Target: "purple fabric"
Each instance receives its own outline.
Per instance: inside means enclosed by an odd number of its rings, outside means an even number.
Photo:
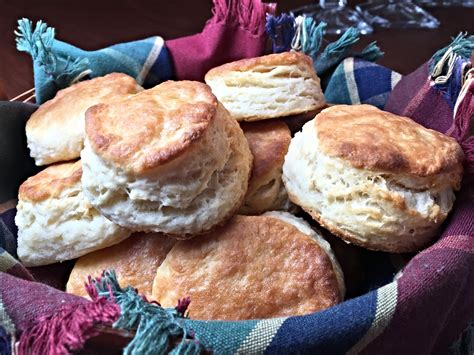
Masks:
[[[412,259],[405,269],[402,276],[398,281],[398,294],[396,311],[390,323],[381,335],[366,348],[364,354],[429,354],[438,353],[442,349],[447,349],[459,336],[470,320],[474,319],[474,273],[472,269],[474,262],[474,200],[470,198],[458,202],[448,226],[438,242]]]
[[[422,125],[444,133],[448,130],[452,123],[449,118],[453,116],[453,111],[441,92],[433,88],[429,80],[429,64],[425,63],[414,72],[406,76],[396,85],[385,106],[384,109],[395,114],[409,117]]]
[[[214,0],[214,17],[210,19],[201,33],[186,37],[166,41],[166,45],[169,51],[175,71],[176,78],[182,80],[195,80],[202,81],[206,73],[212,68],[231,61],[263,55],[265,51],[267,37],[265,33],[265,16],[267,12],[272,13],[276,10],[275,4],[263,4],[258,0],[227,1],[223,0]]]
[[[15,325],[17,330],[21,332],[32,326],[41,317],[49,315],[55,312],[63,305],[67,303],[79,303],[88,302],[86,299],[62,292],[43,284],[35,282],[23,280],[5,273],[0,273],[0,295],[3,304],[9,316]]]
[[[403,78],[393,91],[388,101],[386,109],[397,114],[408,116],[424,126],[453,136],[463,146],[466,156],[462,189],[457,194],[457,199],[450,217],[445,223],[445,228],[439,240],[434,245],[415,256],[406,267],[398,281],[397,307],[391,321],[382,334],[365,349],[365,353],[401,353],[432,354],[448,348],[474,317],[474,273],[472,269],[474,264],[474,183],[473,185],[474,162],[471,158],[467,143],[473,140],[473,132],[469,128],[474,122],[474,82],[467,82],[465,91],[458,98],[456,115],[442,93],[430,85],[427,63],[409,75]]]
[[[19,263],[17,263],[7,271],[11,275],[25,280],[34,281],[35,279],[28,270]]]

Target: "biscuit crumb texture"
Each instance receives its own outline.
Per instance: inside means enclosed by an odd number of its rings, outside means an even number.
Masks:
[[[352,164],[338,157],[330,156],[322,151],[316,130],[317,125],[314,120],[307,123],[299,133],[293,138],[283,166],[283,180],[291,201],[300,206],[323,226],[346,241],[371,249],[392,252],[411,252],[420,249],[436,236],[439,227],[447,216],[453,205],[455,197],[453,190],[459,182],[432,176],[425,177],[393,172],[355,168]]]
[[[334,269],[332,261],[326,250],[327,245],[323,246],[315,239],[290,223],[274,216],[235,216],[226,224],[208,234],[190,240],[177,242],[161,265],[157,270],[153,285],[153,298],[165,307],[172,307],[182,295],[188,295],[192,300],[188,309],[190,317],[194,319],[208,319],[233,320],[256,319],[300,315],[315,312],[332,306],[342,301],[343,295],[337,275],[338,271]]]
[[[18,227],[18,247],[17,252],[20,259],[25,266],[34,266],[45,265],[72,259],[79,257],[88,253],[120,242],[130,235],[130,231],[115,224],[100,214],[87,200],[83,194],[80,180],[64,184],[57,184],[57,188],[48,196],[34,194],[30,197],[36,196],[38,200],[32,200],[20,195],[15,222]],[[54,166],[46,169],[56,168]]]
[[[150,171],[138,175],[124,169],[120,169],[98,156],[91,148],[87,140],[82,155],[84,170],[82,181],[85,195],[107,218],[122,226],[138,231],[147,231],[162,232],[180,238],[184,238],[205,232],[229,218],[240,206],[247,190],[252,158],[248,144],[241,129],[235,121],[230,118],[224,108],[219,105],[216,116],[201,139],[184,154]]]
[[[213,69],[207,74],[205,79],[218,99],[226,108],[234,119],[241,121],[254,121],[297,114],[317,109],[325,105],[325,100],[320,85],[320,81],[315,72],[310,58],[304,55],[293,53],[281,53],[234,62]]]

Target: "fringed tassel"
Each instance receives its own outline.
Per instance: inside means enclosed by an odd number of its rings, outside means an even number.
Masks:
[[[291,44],[295,34],[295,20],[293,16],[284,13],[279,16],[274,16],[267,13],[266,22],[266,32],[272,41],[274,53],[280,53],[291,49]]]
[[[34,31],[32,21],[23,17],[18,22],[18,27],[15,32],[16,38],[17,49],[30,54],[37,67],[41,67],[47,75],[51,76],[59,88],[64,88],[79,80],[90,73],[88,66],[90,62],[85,58],[78,58],[74,60],[70,58],[60,58],[53,52],[52,48],[55,37],[55,30],[42,21],[37,21]]]
[[[292,42],[292,49],[302,52],[312,57],[316,71],[319,76],[323,76],[329,69],[337,65],[347,57],[351,56],[370,61],[375,61],[384,55],[374,41],[366,47],[360,52],[351,51],[352,46],[359,41],[359,31],[354,28],[350,28],[336,41],[328,44],[322,52],[320,53],[324,38],[324,32],[327,25],[323,22],[317,24],[312,17],[298,16],[295,21],[296,25],[296,32]]]
[[[340,56],[346,53],[350,49],[352,45],[359,41],[359,31],[354,28],[348,28],[344,33],[338,40],[327,45],[325,49],[321,55],[327,57],[336,56]]]
[[[116,304],[108,300],[104,297],[96,297],[92,302],[88,302],[64,306],[57,312],[52,315],[41,318],[32,328],[22,333],[19,341],[18,354],[22,355],[49,354],[53,355],[60,354],[67,354],[80,350],[85,345],[86,340],[98,334],[94,327],[97,325],[112,325],[118,318],[120,314],[120,307]]]
[[[359,40],[359,31],[354,28],[348,28],[344,33],[338,40],[327,45],[326,47],[319,57],[315,62],[315,67],[316,71],[320,76],[326,72],[329,69],[339,63],[348,56],[350,48]]]
[[[463,84],[463,80],[466,69],[470,66],[470,62],[456,55],[457,56],[451,56],[451,59],[449,60],[447,72],[436,77],[434,79],[433,83],[435,88],[441,92],[448,103],[453,110],[458,97],[461,91]]]
[[[435,69],[442,61],[442,67],[447,62],[443,58],[448,54],[452,53],[461,57],[465,59],[470,59],[472,51],[474,50],[474,36],[472,35],[468,37],[466,33],[460,33],[457,37],[453,39],[451,43],[447,46],[439,50],[432,56],[430,66],[430,71],[433,73],[436,69]]]
[[[296,33],[292,42],[292,49],[303,52],[311,57],[315,60],[320,49],[323,41],[324,32],[327,24],[323,22],[317,24],[312,17],[298,16],[296,20],[297,28]]]
[[[360,58],[369,61],[374,62],[382,57],[384,54],[379,47],[378,47],[376,42],[374,41],[364,48],[361,52],[357,52],[352,55],[355,57]]]
[[[463,85],[463,80],[465,72],[469,69],[471,54],[474,49],[474,36],[468,36],[462,33],[452,40],[450,45],[437,51],[433,56],[430,63],[430,68],[432,83],[435,88],[441,92],[451,108],[454,108],[455,103]]]
[[[10,355],[12,354],[11,341],[10,336],[5,329],[5,328],[0,325],[0,354],[5,355]]]
[[[41,20],[37,22],[34,31],[33,28],[32,21],[23,17],[22,19],[18,20],[18,29],[13,33],[17,36],[16,39],[17,50],[29,53],[34,61],[39,61],[46,72],[51,73],[55,72],[57,63],[57,58],[51,51],[52,44],[54,40],[55,34],[54,28],[48,27],[46,23],[42,22]]]
[[[138,295],[137,291],[131,287],[122,289],[118,283],[114,271],[106,271],[101,278],[90,281],[90,287],[95,287],[99,295],[107,297],[113,297],[115,301],[121,308],[121,315],[113,327],[136,331],[136,335],[124,350],[124,354],[143,355],[165,353],[169,351],[173,354],[186,354],[193,355],[201,354],[205,349],[192,332],[182,325],[182,321],[189,303],[189,299],[179,300],[177,308],[163,308],[157,303],[149,303],[145,297]]]
[[[259,0],[243,0],[239,1],[227,0],[213,0],[214,5],[212,10],[213,16],[207,23],[210,24],[224,22],[237,25],[254,35],[259,36],[265,33],[265,20],[266,12],[274,11],[276,7],[272,4],[264,4]]]

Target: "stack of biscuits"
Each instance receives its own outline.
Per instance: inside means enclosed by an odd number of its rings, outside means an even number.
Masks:
[[[184,297],[190,297],[189,317],[196,319],[242,320],[306,314],[333,306],[345,299],[344,275],[329,244],[314,225],[318,224],[343,240],[369,249],[393,252],[417,251],[431,242],[451,209],[461,180],[463,152],[455,141],[439,133],[426,129],[407,118],[396,116],[367,105],[327,107],[311,58],[296,51],[231,62],[210,70],[203,83],[192,81],[168,81],[145,91],[128,75],[115,73],[81,82],[59,92],[32,115],[26,126],[28,147],[37,165],[50,165],[20,186],[16,220],[18,228],[18,255],[23,264],[31,267],[77,259],[66,287],[67,292],[87,297],[83,284],[89,276],[99,276],[103,269],[115,269],[121,286],[134,286],[141,293],[168,308]],[[293,138],[287,123],[296,116],[312,117]]]

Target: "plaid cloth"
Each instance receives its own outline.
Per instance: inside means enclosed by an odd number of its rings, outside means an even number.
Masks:
[[[474,190],[472,166],[472,133],[468,129],[474,118],[474,85],[471,79],[467,80],[454,106],[457,110],[433,111],[443,105],[438,100],[446,100],[445,95],[437,95],[426,76],[409,75],[401,80],[388,98],[392,111],[403,112],[408,106],[404,92],[397,87],[430,88],[425,94],[415,95],[423,104],[413,119],[427,127],[451,134],[459,140],[467,155],[465,176],[453,210],[437,242],[412,258],[403,270],[393,279],[395,268],[383,266],[390,263],[388,254],[370,252],[372,261],[371,267],[376,284],[369,285],[366,293],[324,311],[304,316],[235,322],[181,320],[183,324],[204,346],[217,354],[240,353],[337,353],[396,354],[405,353],[428,354],[445,352],[474,316],[474,271]],[[113,300],[100,304],[67,294],[59,290],[33,280],[32,274],[3,249],[14,252],[16,231],[13,221],[14,209],[6,209],[0,216],[0,284],[0,349],[8,354],[14,341],[20,339],[20,348],[26,353],[58,353],[79,350],[86,339],[94,334],[93,327],[98,324],[110,325],[116,318]],[[17,119],[20,129],[32,106],[13,108],[11,103],[0,104],[0,126],[7,114]],[[30,158],[23,152],[6,149],[4,161],[15,158],[20,170]],[[76,332],[54,333],[60,322],[66,322]],[[36,350],[28,350],[22,338],[36,339]],[[382,87],[392,87],[392,74],[381,76],[379,81],[388,81]],[[360,96],[359,86],[370,85],[361,81],[354,86]],[[154,353],[152,348],[133,353]],[[39,326],[42,332],[31,334]],[[11,134],[18,134],[18,126]],[[64,334],[56,338],[50,334]],[[84,319],[84,314],[90,314],[89,319]],[[14,192],[10,191],[4,196],[11,196]],[[19,184],[18,177],[11,180]],[[40,324],[49,326],[42,329]],[[378,274],[378,268],[384,269]]]
[[[418,120],[421,124],[429,126],[442,132],[446,132],[452,124],[452,120],[440,120],[435,116],[439,115],[443,117],[453,117],[453,110],[449,102],[445,99],[440,91],[433,89],[433,85],[425,79],[430,76],[429,63],[425,63],[412,73],[406,76],[404,80],[394,89],[394,94],[387,102],[385,109],[394,113],[407,116]],[[437,115],[426,115],[427,110]]]
[[[327,101],[333,104],[369,104],[377,107],[383,109],[393,89],[399,82],[402,76],[398,73],[380,65],[361,59],[352,57],[346,59],[339,64],[330,78],[325,90],[325,97]]]
[[[189,80],[203,80],[205,73],[211,68],[234,60],[262,55],[266,47],[265,20],[266,13],[273,13],[276,9],[276,3],[263,4],[260,0],[242,0],[238,1],[222,0],[214,0],[213,17],[209,20],[201,33],[191,36],[166,41],[160,36],[119,44],[95,51],[86,51],[64,42],[55,39],[55,31],[40,20],[33,31],[31,20],[24,19],[20,20],[17,32],[17,49],[30,53],[33,60],[36,102],[42,103],[53,97],[57,91],[80,79],[101,76],[113,72],[122,72],[134,77],[140,85],[148,88],[168,79]]]

